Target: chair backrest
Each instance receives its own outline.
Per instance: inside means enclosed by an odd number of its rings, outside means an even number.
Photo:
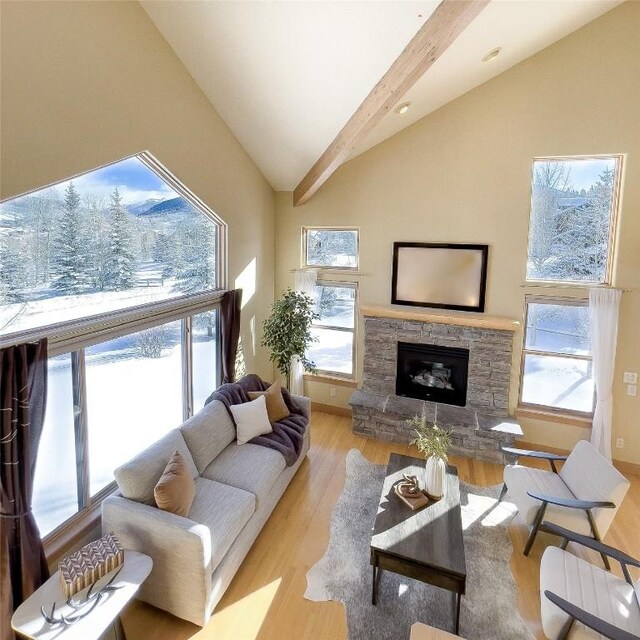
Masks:
[[[599,533],[603,538],[610,526],[625,496],[630,485],[629,481],[603,456],[587,441],[582,440],[577,443],[559,473],[562,479],[577,499],[588,500],[611,501],[616,505],[614,509],[597,509],[591,510]]]

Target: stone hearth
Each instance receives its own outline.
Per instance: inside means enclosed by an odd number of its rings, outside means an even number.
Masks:
[[[513,445],[515,439],[522,436],[522,431],[516,420],[509,416],[508,410],[513,334],[520,324],[508,319],[466,314],[454,315],[363,307],[365,352],[362,388],[355,391],[350,401],[353,417],[353,431],[357,434],[406,444],[414,435],[404,420],[417,415],[452,431],[454,444],[452,453],[494,462],[505,462],[500,447]],[[398,342],[469,348],[468,389],[466,407],[460,407],[399,396],[395,395]]]

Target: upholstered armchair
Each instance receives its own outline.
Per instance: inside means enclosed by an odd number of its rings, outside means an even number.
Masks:
[[[548,460],[550,464],[550,471],[514,464],[506,466],[504,472],[504,484],[500,499],[508,492],[530,530],[523,554],[528,555],[543,521],[551,522],[581,535],[589,536],[598,541],[606,534],[630,485],[629,481],[587,441],[579,441],[568,457],[542,452],[503,448],[505,453],[518,459],[525,457]],[[608,556],[601,553],[605,567],[609,568]],[[565,462],[559,470],[555,464],[560,461]]]
[[[612,640],[640,640],[640,579],[634,584],[628,567],[640,568],[640,562],[624,553],[589,537],[576,534],[556,525],[544,521],[543,528],[562,537],[564,548],[569,541],[587,547],[620,563],[624,579],[617,577],[590,563],[567,552],[562,548],[548,547],[543,554],[540,570],[541,618],[545,636],[550,640],[598,640],[602,637]]]

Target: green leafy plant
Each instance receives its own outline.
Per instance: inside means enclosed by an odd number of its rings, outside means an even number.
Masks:
[[[311,333],[311,324],[320,317],[315,311],[315,305],[313,299],[307,294],[288,288],[279,300],[273,304],[271,314],[263,323],[263,334],[262,345],[271,349],[270,360],[275,363],[279,371],[286,377],[287,387],[290,387],[291,366],[294,357],[298,357],[305,371],[313,373],[317,371],[314,363],[306,358],[306,352],[308,348],[316,339]]]
[[[424,417],[416,416],[405,422],[413,427],[417,435],[410,443],[418,448],[419,452],[426,457],[433,456],[441,459],[446,462],[448,461],[448,451],[452,444],[451,432],[441,429],[437,425],[427,422]]]

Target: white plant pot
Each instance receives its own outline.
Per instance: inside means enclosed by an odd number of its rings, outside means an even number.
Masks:
[[[431,456],[426,460],[425,475],[425,490],[429,497],[435,499],[439,499],[444,495],[446,464],[441,458],[435,456]]]

